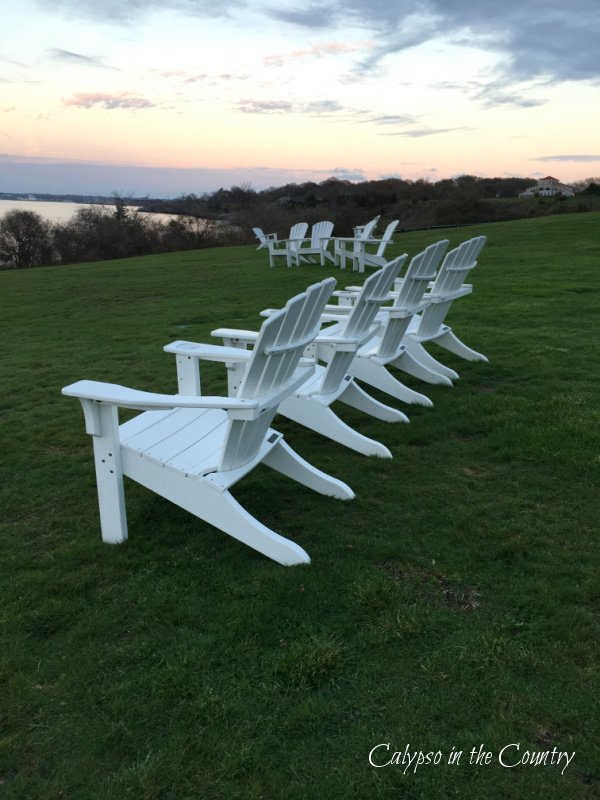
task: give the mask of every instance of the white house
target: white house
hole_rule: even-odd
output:
[[[571,197],[576,193],[573,187],[563,184],[557,179],[551,176],[548,176],[539,180],[535,186],[530,187],[521,193],[519,197],[532,197],[536,196],[543,197],[552,197],[556,196]]]

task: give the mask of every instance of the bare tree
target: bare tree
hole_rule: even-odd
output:
[[[0,220],[0,263],[6,267],[19,268],[53,264],[54,257],[51,225],[36,212],[25,210],[13,210],[6,213]]]

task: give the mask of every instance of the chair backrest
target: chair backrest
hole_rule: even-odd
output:
[[[230,420],[220,463],[219,471],[231,470],[248,463],[257,455],[282,397],[293,390],[299,381],[295,373],[306,346],[313,341],[320,329],[320,317],[335,285],[335,279],[329,278],[311,286],[304,292],[290,299],[285,307],[266,319],[261,328],[237,396],[241,398],[259,400],[266,406],[264,412],[255,420]]]
[[[466,241],[447,254],[440,268],[430,293],[435,300],[423,313],[417,334],[421,336],[429,336],[438,331],[448,312],[454,299],[451,295],[461,287],[470,271],[477,265],[477,258],[486,243],[486,236],[479,236]]]
[[[324,240],[330,239],[334,228],[334,223],[329,221],[321,221],[312,225],[311,234],[311,248],[320,248]]]
[[[301,246],[301,240],[305,238],[308,227],[308,223],[304,222],[297,223],[291,227],[289,235],[288,248],[291,250],[298,250]]]
[[[386,247],[391,243],[393,234],[395,230],[399,223],[399,220],[395,220],[389,223],[383,235],[376,253],[376,257],[383,257]]]
[[[393,306],[394,311],[403,313],[389,314],[383,328],[380,344],[375,356],[385,360],[397,357],[405,334],[413,315],[419,308],[430,281],[435,278],[437,269],[449,244],[449,240],[442,240],[429,246],[412,258]]]
[[[375,317],[381,306],[389,298],[389,291],[407,256],[404,254],[391,261],[366,279],[352,309],[345,320],[336,331],[336,337],[342,336],[358,346],[353,349],[343,349],[338,346],[326,369],[325,375],[321,387],[321,394],[329,394],[337,390],[344,378],[351,363],[354,358],[357,347],[364,342],[369,337]]]
[[[377,216],[365,225],[354,229],[355,233],[355,239],[362,241],[368,240],[371,236],[380,218],[381,217]]]
[[[256,227],[252,229],[255,235],[259,241],[259,249],[267,244],[267,238],[261,228]]]
[[[299,239],[304,238],[308,228],[308,223],[304,222],[299,222],[301,223],[297,223],[290,228],[289,239]]]

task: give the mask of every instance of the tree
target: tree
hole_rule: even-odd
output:
[[[0,221],[0,263],[7,267],[20,268],[53,264],[54,250],[53,246],[51,225],[36,212],[18,209],[7,212]]]

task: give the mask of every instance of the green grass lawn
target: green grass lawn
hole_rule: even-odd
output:
[[[489,365],[438,354],[462,376],[453,389],[405,381],[432,397],[434,409],[404,406],[411,424],[386,424],[342,406],[341,415],[359,430],[391,447],[393,460],[367,459],[283,419],[274,423],[303,457],[350,484],[358,497],[346,503],[315,494],[262,466],[234,488],[234,495],[261,521],[300,544],[313,558],[310,567],[283,568],[133,483],[126,484],[130,540],[116,547],[101,544],[91,445],[78,402],[60,396],[61,387],[81,378],[98,379],[161,392],[176,392],[174,359],[161,346],[177,338],[209,341],[209,331],[220,325],[257,328],[259,309],[277,305],[323,275],[336,274],[340,288],[357,277],[332,268],[268,269],[266,255],[248,246],[0,274],[2,332],[1,617],[0,794],[2,798],[101,800],[424,798],[583,800],[600,796],[597,726],[599,403],[600,214],[593,213],[449,230],[452,245],[483,232],[489,239],[473,277],[474,295],[454,304],[449,321],[463,341],[490,357]],[[442,752],[442,763],[374,768],[368,762],[372,747],[390,743],[373,757],[380,764],[405,750]],[[512,743],[503,760],[512,765],[526,751],[575,752],[569,765],[502,767],[497,754]],[[446,232],[421,231],[397,237],[396,252],[414,253]],[[217,364],[203,372],[205,393],[225,392],[225,380]],[[469,752],[480,745],[492,755],[489,764],[469,764]],[[447,764],[451,748],[464,752],[458,764]]]

